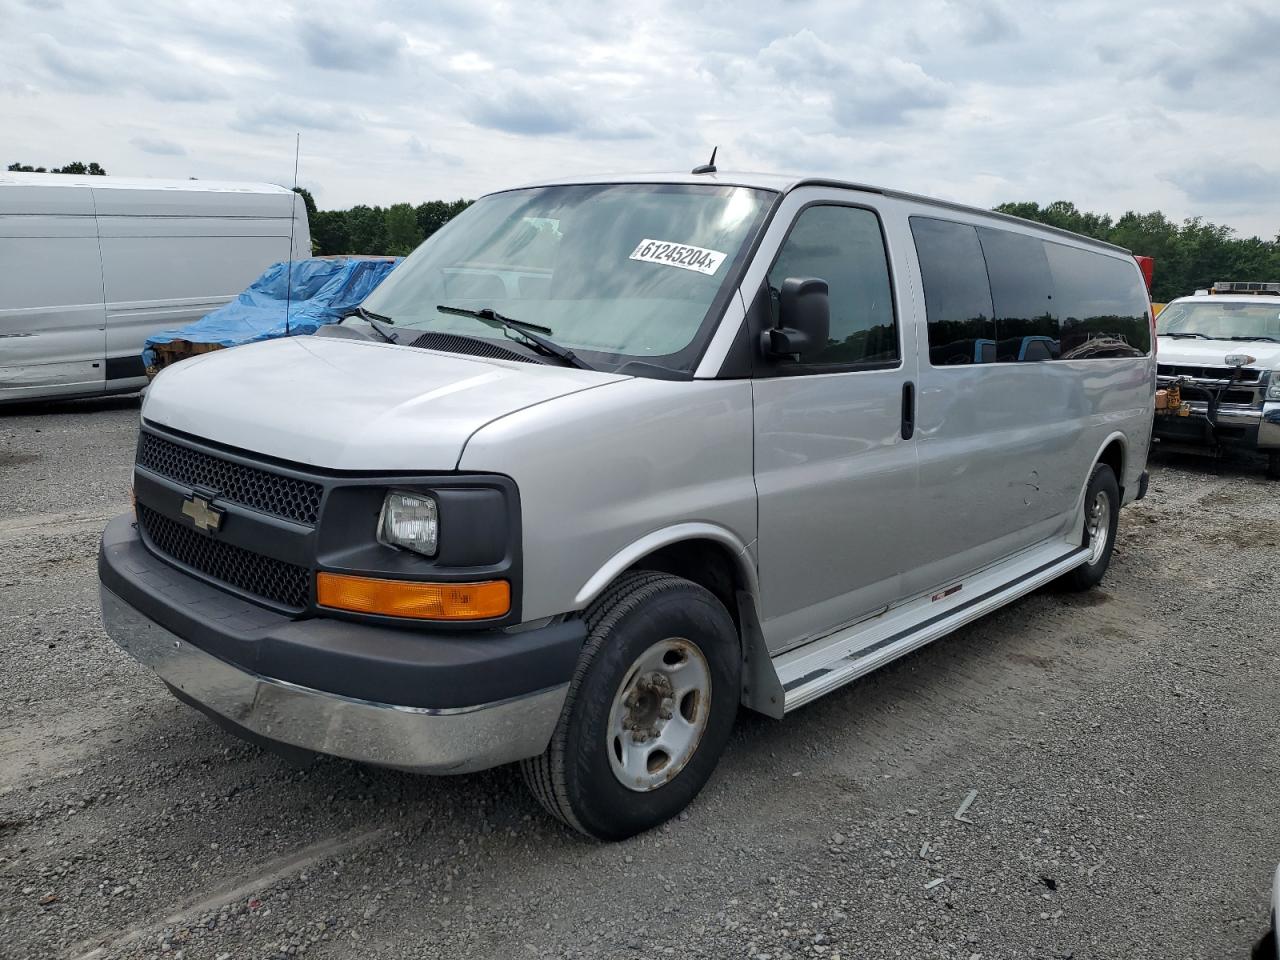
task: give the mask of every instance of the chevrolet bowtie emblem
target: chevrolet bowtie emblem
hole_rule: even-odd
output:
[[[223,511],[211,506],[208,500],[203,497],[194,494],[182,505],[182,513],[190,518],[198,529],[208,532],[218,531],[224,515]]]

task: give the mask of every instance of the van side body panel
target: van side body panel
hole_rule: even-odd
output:
[[[25,399],[47,396],[91,394],[103,390],[105,331],[101,263],[92,196],[89,188],[38,187],[0,189],[0,398]]]
[[[1116,430],[1136,439],[1141,451],[1149,438],[1152,396],[1151,380],[1143,366],[1131,361],[1097,360],[922,369],[919,417],[920,481],[914,563],[904,588],[909,595],[939,586],[1049,537],[1066,537],[1073,531],[1078,503],[1098,455]],[[1126,456],[1124,486],[1135,493],[1146,453]]]
[[[751,384],[747,381],[674,381],[634,378],[539,404],[498,419],[479,429],[466,444],[457,469],[511,475],[520,489],[525,577],[522,612],[528,621],[581,609],[591,594],[583,589],[615,558],[643,538],[683,523],[710,525],[723,532],[718,539],[744,550],[756,538],[756,496],[752,470],[752,421]]]

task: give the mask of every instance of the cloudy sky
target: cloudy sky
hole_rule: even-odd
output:
[[[55,165],[74,159],[100,162],[114,175],[291,181],[294,131],[302,132],[301,179],[323,208],[466,196],[549,176],[595,171],[688,169],[719,144],[721,167],[832,175],[988,206],[1006,200],[1073,200],[1082,208],[1109,212],[1160,209],[1177,218],[1199,215],[1270,239],[1280,231],[1280,7],[1272,0],[1254,3],[1035,2],[906,0],[890,3],[694,0],[640,3],[314,0],[308,4],[121,0],[0,0],[0,161]]]

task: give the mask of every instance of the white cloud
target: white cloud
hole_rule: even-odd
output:
[[[131,139],[130,143],[143,152],[160,156],[186,156],[186,149],[179,144],[167,139],[138,136]]]
[[[303,98],[273,95],[260,102],[244,104],[238,108],[230,124],[233,129],[246,133],[271,133],[276,134],[305,130],[318,131],[346,131],[359,129],[363,125],[358,115],[346,106],[332,105]]]

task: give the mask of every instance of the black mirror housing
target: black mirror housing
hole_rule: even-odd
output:
[[[779,318],[777,326],[763,332],[760,348],[767,357],[797,357],[820,350],[828,343],[830,327],[829,290],[827,281],[817,278],[804,278],[790,277],[783,281],[780,289]]]

